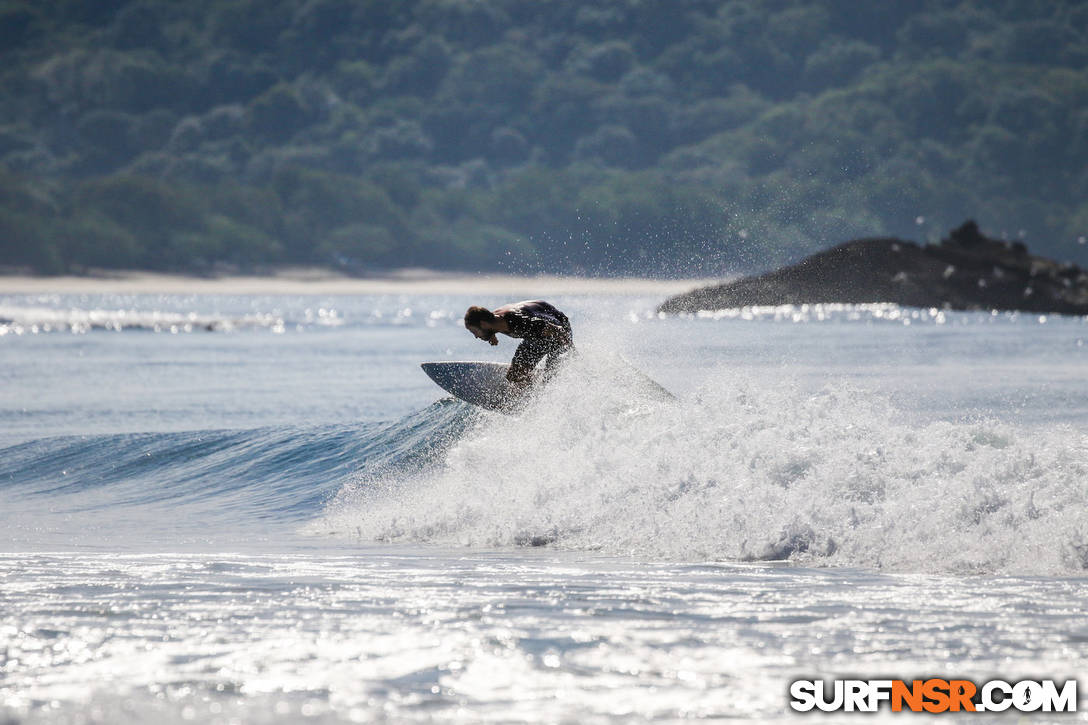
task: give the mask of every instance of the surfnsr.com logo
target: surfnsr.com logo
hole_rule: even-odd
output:
[[[1021,712],[1077,712],[1077,680],[1067,680],[1059,686],[1054,680],[1024,680],[1012,683],[1001,680],[992,680],[979,685],[969,680],[932,678],[924,680],[858,679],[834,680],[829,683],[819,680],[799,680],[792,682],[789,690],[791,708],[801,713],[815,709],[826,712],[877,712],[885,702],[894,713],[903,711],[935,713],[956,712],[1001,712],[1011,709]]]

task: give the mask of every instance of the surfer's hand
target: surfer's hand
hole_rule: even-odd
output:
[[[498,345],[498,341],[496,335],[492,334],[487,340],[489,344],[493,346],[497,346]]]

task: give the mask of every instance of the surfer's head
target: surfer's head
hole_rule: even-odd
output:
[[[491,311],[481,306],[470,306],[466,312],[464,318],[465,327],[476,337],[493,345],[498,343],[495,333],[499,331],[499,318]]]

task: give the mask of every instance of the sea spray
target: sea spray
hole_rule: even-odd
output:
[[[779,379],[745,379],[723,370],[713,373],[697,393],[672,403],[608,385],[614,370],[591,353],[568,366],[519,416],[482,415],[435,465],[414,474],[361,476],[343,488],[316,529],[340,531],[368,541],[420,541],[478,547],[537,545],[677,560],[790,560],[805,564],[876,567],[894,571],[1046,574],[1083,572],[1088,566],[1088,437],[1071,429],[1025,430],[999,422],[913,424],[883,399],[836,382],[813,394]]]

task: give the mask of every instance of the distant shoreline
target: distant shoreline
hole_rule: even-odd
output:
[[[37,276],[22,274],[0,275],[0,294],[150,294],[269,295],[442,294],[531,297],[592,294],[673,295],[719,280],[705,279],[593,278],[549,275],[531,276],[453,273],[422,269],[404,269],[373,277],[351,277],[321,268],[292,268],[259,275],[229,275],[206,277],[138,271],[104,271],[84,276]]]

